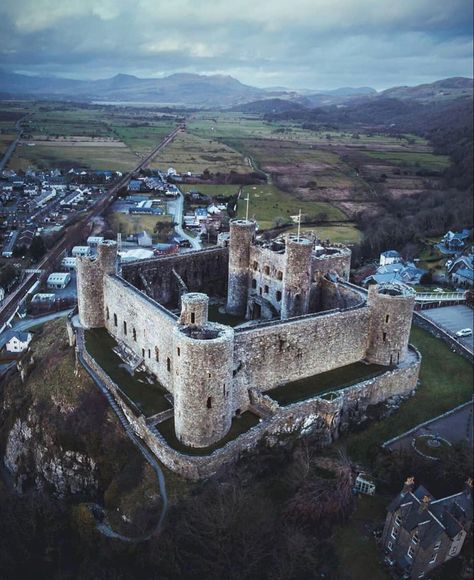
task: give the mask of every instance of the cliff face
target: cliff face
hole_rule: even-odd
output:
[[[76,368],[73,349],[68,346],[64,319],[47,324],[37,333],[30,352],[21,361],[21,373],[15,372],[5,378],[0,386],[0,461],[6,469],[17,492],[25,492],[32,489],[60,496],[77,495],[94,498],[104,491],[129,458],[136,455],[135,450],[124,435],[102,396],[82,368]]]

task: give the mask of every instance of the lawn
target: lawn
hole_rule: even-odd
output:
[[[386,515],[385,508],[391,499],[379,496],[365,496],[361,495],[356,498],[356,508],[349,521],[345,525],[338,528],[332,542],[335,548],[340,564],[340,568],[346,580],[360,580],[366,578],[373,580],[390,580],[390,575],[384,569],[381,563],[382,555],[371,532],[374,525],[382,526]]]
[[[154,240],[158,241],[158,237],[154,230],[156,223],[168,223],[171,228],[172,221],[172,217],[168,215],[135,215],[119,212],[115,212],[108,214],[107,219],[111,227],[115,234],[120,232],[126,236],[144,231],[146,231]]]
[[[341,439],[341,443],[345,445],[352,459],[364,463],[369,463],[371,457],[383,442],[407,431],[420,423],[437,416],[467,401],[472,397],[473,371],[472,366],[467,360],[452,352],[446,344],[429,333],[417,327],[412,327],[411,343],[418,348],[422,356],[420,375],[420,384],[414,396],[402,403],[401,408],[392,416],[369,426],[363,431],[359,433],[352,433]]]
[[[358,243],[362,238],[362,232],[352,223],[348,223],[343,225],[317,226],[310,226],[302,225],[301,229],[301,233],[308,232],[314,233],[319,239],[324,240],[329,239],[332,243],[353,244]],[[296,233],[298,228],[295,226],[285,231]]]
[[[250,197],[249,206],[249,216],[256,219],[260,229],[268,229],[275,226],[278,217],[287,222],[291,222],[291,216],[296,216],[301,208],[302,213],[314,218],[321,214],[326,214],[327,221],[345,221],[347,218],[342,212],[329,203],[301,200],[279,189],[273,185],[265,185],[261,186],[246,186],[240,199],[238,206],[237,216],[242,219],[246,214],[246,205],[245,198],[248,192]]]
[[[227,185],[205,184],[196,184],[194,185],[184,184],[180,185],[180,189],[184,192],[197,191],[203,194],[211,197],[220,196],[232,196],[237,194],[239,190],[240,186],[236,185]]]

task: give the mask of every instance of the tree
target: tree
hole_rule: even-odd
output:
[[[42,258],[46,252],[46,247],[43,238],[40,236],[35,236],[32,241],[29,252],[31,257],[34,262],[38,262]]]

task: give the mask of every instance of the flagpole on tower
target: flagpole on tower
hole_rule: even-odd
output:
[[[246,219],[248,222],[249,216],[249,193],[247,193],[247,196],[245,200],[246,202]]]
[[[300,240],[301,222],[301,208],[299,211],[298,221],[297,238],[298,243]]]

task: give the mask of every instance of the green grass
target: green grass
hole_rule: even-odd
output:
[[[258,424],[259,420],[257,416],[248,411],[243,413],[240,417],[234,417],[229,432],[215,444],[211,446],[203,448],[197,448],[189,447],[181,443],[176,437],[174,423],[174,417],[161,423],[156,426],[157,430],[161,433],[169,445],[173,448],[182,453],[190,455],[207,455],[222,447],[228,442],[233,440],[253,427]]]
[[[439,447],[433,447],[428,444],[429,439],[430,440],[435,438],[430,435],[421,435],[415,438],[415,448],[420,452],[425,455],[436,458],[441,459],[447,455],[451,449],[451,445],[442,439],[439,440]]]
[[[420,328],[412,327],[411,343],[418,348],[422,356],[420,375],[420,384],[414,396],[402,403],[401,408],[393,415],[366,428],[363,432],[350,434],[342,439],[341,443],[346,445],[350,456],[354,460],[366,463],[370,462],[370,458],[383,442],[407,431],[420,423],[437,416],[467,401],[472,397],[473,371],[472,366],[467,360],[452,352],[446,344]]]
[[[192,185],[184,184],[180,185],[180,189],[184,192],[197,191],[203,194],[211,197],[220,196],[232,196],[237,194],[239,189],[239,185],[227,185],[205,184],[196,184]]]
[[[175,128],[175,124],[173,120],[168,118],[163,120],[160,124],[151,124],[137,127],[130,124],[123,125],[111,124],[111,128],[118,138],[124,142],[131,150],[140,154],[148,152],[155,147]]]
[[[398,166],[409,167],[414,167],[427,170],[441,171],[449,167],[450,163],[449,157],[444,155],[437,155],[430,153],[412,151],[414,152],[372,152],[365,152],[365,155],[385,161]]]
[[[362,238],[362,232],[352,223],[348,223],[343,225],[325,226],[308,226],[302,225],[301,232],[313,232],[319,239],[324,240],[329,239],[332,243],[353,244],[358,243]],[[297,232],[297,225],[285,231],[293,232]]]
[[[220,308],[223,308],[223,305],[215,304],[210,304],[208,312],[208,317],[210,321],[226,325],[233,327],[246,321],[240,317],[228,314],[224,312],[220,312]]]
[[[369,365],[359,362],[348,365],[336,369],[303,379],[289,383],[266,392],[266,394],[283,406],[302,401],[329,391],[336,391],[379,375],[389,370],[387,367],[373,364]]]
[[[316,217],[317,215],[322,213],[326,214],[328,221],[343,221],[347,218],[342,212],[330,204],[322,202],[300,200],[272,185],[246,186],[244,189],[238,205],[237,217],[241,218],[245,217],[246,211],[246,205],[245,198],[248,192],[250,197],[249,208],[249,216],[257,220],[260,229],[268,229],[276,225],[275,220],[281,218],[291,222],[290,216],[297,216],[300,208],[303,214]]]
[[[126,369],[121,366],[123,363],[119,356],[111,350],[118,344],[104,328],[85,331],[86,348],[89,353],[112,380],[134,404],[142,412],[148,416],[170,408],[170,404],[165,398],[166,390],[158,381],[151,385],[145,380],[146,374],[142,372],[135,372],[132,376]]]
[[[366,523],[370,528],[375,525],[383,525],[386,513],[385,508],[391,498],[376,496],[361,496],[356,497],[356,508],[348,523],[338,528],[332,542],[335,548],[340,564],[340,569],[344,574],[344,578],[348,580],[361,580],[367,578],[371,580],[389,580],[390,576],[381,563],[382,555],[376,544],[374,537],[366,527]]]
[[[120,212],[113,212],[107,215],[107,219],[111,227],[115,234],[120,232],[125,235],[129,235],[145,231],[152,237],[154,241],[158,241],[158,237],[154,230],[156,224],[160,222],[169,224],[171,229],[172,217],[168,215],[153,215],[127,214]]]

